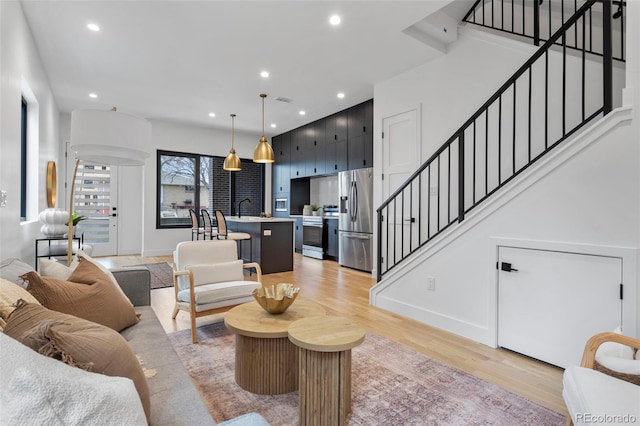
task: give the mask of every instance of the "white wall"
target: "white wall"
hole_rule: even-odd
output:
[[[639,242],[639,159],[637,121],[626,117],[622,124],[608,131],[598,142],[570,160],[561,168],[552,172],[474,226],[469,228],[461,238],[452,238],[430,250],[424,250],[413,264],[399,268],[371,292],[373,304],[487,344],[493,344],[495,335],[495,304],[492,277],[487,272],[496,260],[489,245],[492,237],[550,241],[560,243],[636,248]],[[380,138],[382,118],[421,106],[421,161],[426,160],[536,49],[514,41],[503,40],[465,29],[457,43],[452,45],[447,55],[375,86],[375,110],[374,114],[376,167],[375,204],[379,205],[382,201],[380,168],[382,151]],[[434,293],[426,291],[425,276],[436,276],[437,289]],[[628,53],[639,46],[637,39],[627,44]],[[637,278],[633,278],[631,295],[637,295]],[[637,317],[631,329],[640,329]],[[464,222],[473,222],[471,213]]]
[[[390,281],[372,291],[374,305],[403,313],[416,319],[490,345],[495,343],[495,314],[497,307],[495,297],[495,274],[496,254],[491,238],[506,238],[530,241],[547,241],[550,247],[561,244],[598,246],[605,250],[637,247],[638,236],[637,223],[640,214],[636,195],[639,189],[638,145],[630,133],[630,125],[626,124],[615,127],[581,152],[568,155],[568,160],[560,167],[549,172],[550,166],[540,168],[542,177],[530,187],[513,189],[502,197],[508,197],[500,207],[489,213],[479,210],[469,215],[459,228],[464,233],[444,239],[418,257],[417,265],[400,268]],[[627,302],[635,303],[636,281],[634,276],[631,282],[626,282],[629,298]],[[436,277],[436,291],[432,292],[426,289],[426,276]],[[635,306],[627,306],[635,315],[625,324],[628,330],[636,330]]]
[[[143,256],[154,256],[171,254],[178,242],[191,239],[191,229],[156,229],[155,213],[156,199],[156,150],[162,150],[186,152],[208,155],[227,156],[231,143],[231,136],[230,131],[186,125],[158,120],[150,120],[152,125],[153,143],[154,151],[144,167],[144,218],[142,252]],[[235,132],[234,144],[237,154],[242,158],[252,158],[254,149],[261,136],[257,134],[244,134]],[[271,185],[267,184],[265,194],[265,210],[270,212]],[[265,182],[271,182],[271,166],[266,166]]]
[[[48,78],[44,70],[20,5],[19,1],[0,1],[0,189],[7,191],[7,206],[0,209],[0,259],[17,257],[32,264],[34,263],[35,239],[41,236],[37,213],[46,208],[46,165],[48,161],[55,161],[58,169],[58,207],[63,208],[63,175],[60,171],[61,165],[59,160],[58,109],[49,86]],[[34,178],[29,181],[29,190],[37,193],[27,222],[20,223],[20,182],[19,175],[20,153],[21,89],[23,80],[29,86],[38,103],[38,143],[34,158],[29,159],[29,166],[35,168]]]

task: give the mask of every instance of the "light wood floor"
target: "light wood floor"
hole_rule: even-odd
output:
[[[264,275],[262,282],[267,285],[283,282],[293,283],[301,288],[299,298],[321,303],[328,313],[352,318],[371,331],[408,346],[433,358],[468,372],[560,413],[568,415],[561,394],[562,369],[555,367],[503,349],[495,349],[392,313],[370,306],[368,291],[376,282],[369,274],[341,267],[334,261],[322,261],[294,254],[294,271],[290,272]],[[151,300],[153,308],[167,332],[190,328],[188,314],[182,311],[174,322],[171,318],[175,290],[171,288],[152,290]],[[167,261],[171,263],[171,257],[118,256],[98,258],[106,266],[120,266]],[[198,318],[197,323],[201,325],[222,320],[222,315]]]

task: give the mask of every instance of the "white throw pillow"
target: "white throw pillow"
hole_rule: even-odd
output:
[[[600,357],[614,357],[626,359],[634,359],[634,349],[626,345],[621,344],[616,342],[603,342],[598,348],[596,355],[596,361]],[[618,334],[622,334],[619,326],[612,332]]]
[[[615,342],[606,342],[601,344],[596,352],[595,359],[599,364],[611,370],[622,373],[629,374],[640,375],[640,360],[633,359],[636,354],[634,348]],[[613,332],[621,335],[621,330],[619,326]]]
[[[74,425],[97,424],[147,425],[144,411],[133,382],[129,378],[112,377],[86,371],[67,365],[62,362],[39,354],[12,338],[0,333],[0,375],[3,379],[0,383],[0,408],[3,424],[37,425],[52,424]]]
[[[60,262],[54,259],[47,259],[43,258],[39,259],[39,272],[41,276],[49,277],[66,281],[73,272],[79,263],[76,256],[72,261],[71,266],[67,266],[65,262]]]
[[[233,281],[243,281],[243,260],[239,259],[235,261],[210,264],[185,265],[185,270],[191,270],[194,276],[194,285],[197,286],[208,284]]]

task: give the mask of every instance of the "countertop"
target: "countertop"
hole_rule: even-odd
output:
[[[303,215],[291,214],[290,217],[294,218],[313,217],[318,217],[316,216],[311,216]],[[340,219],[339,218],[338,216],[326,216],[322,215],[323,219],[336,220]]]
[[[250,223],[256,223],[265,222],[269,223],[278,222],[295,222],[295,219],[287,218],[279,218],[277,217],[265,218],[257,216],[242,216],[240,219],[236,216],[225,216],[226,222]]]

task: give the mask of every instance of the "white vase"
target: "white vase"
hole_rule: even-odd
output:
[[[68,230],[67,222],[69,218],[69,213],[65,210],[54,208],[47,208],[39,214],[39,219],[42,224],[41,231],[46,237],[62,237]]]

